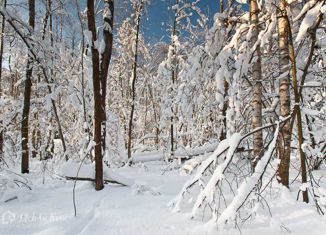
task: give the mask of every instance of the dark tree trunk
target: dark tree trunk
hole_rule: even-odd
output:
[[[91,134],[89,130],[90,125],[88,115],[86,109],[85,89],[85,83],[84,64],[84,55],[86,50],[85,49],[85,44],[84,27],[83,22],[81,14],[80,6],[79,5],[78,0],[75,0],[76,7],[77,7],[79,23],[80,25],[80,29],[82,33],[81,37],[81,87],[82,97],[83,115],[84,123],[87,123],[87,127],[84,130],[85,134],[87,134],[88,138],[88,144],[91,139]],[[90,156],[91,161],[93,160],[92,157],[91,153]]]
[[[31,89],[32,85],[31,78],[32,80],[33,62],[33,57],[29,52],[28,56],[27,66],[26,70],[26,74],[24,94],[24,98],[23,109],[21,129],[21,141],[22,155],[21,172],[24,173],[29,173],[29,150],[28,145],[29,139],[28,135],[29,131],[29,119],[30,107]],[[35,0],[29,0],[29,25],[33,30],[35,27]],[[30,52],[31,48],[29,51]]]
[[[3,15],[2,17],[1,32],[1,36],[0,41],[1,39],[0,52],[0,99],[2,95],[2,62],[3,58],[4,40],[4,36],[5,22],[5,18]],[[3,133],[4,131],[2,127],[2,121],[0,121],[0,162],[3,156],[3,148],[4,138]],[[6,8],[7,1],[5,0],[4,0],[3,7]]]
[[[46,39],[45,38],[46,33],[46,29],[49,18],[51,15],[51,10],[52,0],[47,0],[46,7],[46,11],[43,23],[42,36],[42,40]]]
[[[102,145],[104,153],[106,149],[106,109],[107,81],[109,65],[111,60],[112,51],[113,43],[113,28],[114,6],[114,0],[105,0],[104,3],[105,4],[104,9],[103,19],[104,23],[103,34],[103,39],[105,44],[105,48],[101,56],[100,72],[101,76],[100,78],[101,82],[101,109],[102,115],[101,113],[102,121],[101,119],[102,131]]]
[[[94,130],[95,152],[95,189],[99,190],[103,189],[103,154],[105,150],[105,137],[106,133],[105,129],[106,123],[106,89],[108,70],[111,58],[113,41],[113,37],[112,33],[113,27],[113,22],[114,4],[113,0],[105,0],[104,3],[103,22],[104,20],[103,39],[106,47],[101,55],[101,60],[100,62],[99,52],[94,43],[97,39],[96,25],[94,7],[94,0],[87,0],[87,8],[88,28],[92,33],[92,41],[91,50],[92,54],[93,74],[94,110]]]
[[[141,1],[139,6],[137,6],[136,11],[138,11],[139,12],[135,14],[137,18],[136,27],[135,51],[135,52],[133,64],[133,74],[131,88],[131,94],[132,98],[130,118],[129,120],[128,139],[127,151],[128,153],[128,158],[131,159],[132,136],[133,122],[134,112],[135,108],[136,88],[135,86],[136,84],[137,75],[138,51],[139,37],[140,29],[141,15],[143,7],[143,1]]]
[[[292,31],[290,26],[290,22],[288,17],[286,14],[287,23],[288,27],[289,41],[289,54],[291,62],[292,78],[292,82],[295,99],[295,110],[297,118],[298,143],[298,148],[300,156],[302,184],[307,183],[307,179],[306,158],[305,153],[304,153],[302,148],[303,140],[303,134],[302,119],[301,115],[300,98],[298,86],[297,71],[296,59],[293,42]],[[307,203],[309,202],[309,198],[307,189],[304,191],[302,191],[303,199],[303,201]]]
[[[174,39],[177,33],[177,25],[178,11],[176,8],[175,12],[173,25],[172,38],[173,55],[172,56],[173,65],[174,67],[172,68],[171,77],[172,85],[174,86],[176,79],[177,70],[178,62],[176,58],[177,57],[176,52],[176,47]],[[172,99],[171,112],[172,114],[170,118],[171,123],[170,126],[170,140],[171,154],[170,158],[173,159],[175,154],[175,148],[174,129],[175,129],[174,124],[174,118],[175,114],[173,108],[173,96]],[[179,0],[176,0],[176,5],[180,4],[179,3]]]
[[[219,140],[221,141],[225,139],[226,139],[227,131],[227,121],[226,114],[228,106],[228,99],[227,101],[229,85],[227,81],[224,78],[224,102],[222,111],[223,119],[223,128],[221,133],[220,136]],[[224,0],[220,0],[220,13],[221,15],[224,11]]]
[[[101,121],[102,117],[101,104],[101,90],[100,71],[100,67],[99,54],[98,50],[95,46],[94,43],[97,39],[94,6],[94,0],[87,0],[87,10],[88,28],[92,34],[92,43],[91,47],[92,59],[93,71],[92,76],[93,76],[94,110],[94,127],[95,157],[95,189],[100,190],[104,188],[103,179],[103,167],[101,139]]]

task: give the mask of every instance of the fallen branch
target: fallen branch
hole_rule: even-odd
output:
[[[17,183],[17,182],[21,184],[30,190],[32,190],[32,188],[26,183],[22,181],[15,179],[14,178],[14,182]]]
[[[95,179],[91,178],[79,177],[65,176],[64,178],[67,180],[83,181],[88,181],[95,182]],[[118,184],[124,186],[129,186],[125,184],[117,181],[112,180],[104,179],[104,183],[106,184],[110,183],[114,184]]]
[[[172,207],[175,212],[179,210],[179,207],[182,200],[184,196],[192,186],[199,182],[202,176],[206,171],[212,164],[217,162],[218,158],[224,154],[230,148],[230,144],[226,142],[227,139],[220,142],[216,150],[204,161],[203,161],[199,167],[197,172],[193,178],[186,182],[181,191],[174,200],[171,201],[169,205]],[[257,128],[250,132],[242,136],[238,142],[236,148],[233,152],[233,154],[234,154],[236,150],[239,146],[243,140],[255,133],[264,129],[270,128],[284,123],[293,117],[293,112],[288,116],[284,118],[283,118],[277,122],[269,124],[265,126]],[[233,156],[232,154],[228,160],[232,160]],[[224,173],[224,169],[222,173]],[[205,201],[205,196],[204,199]],[[195,211],[197,210],[196,208]]]
[[[5,203],[18,199],[18,198],[19,197],[15,196],[13,197],[12,197],[4,201]]]
[[[219,227],[223,227],[227,222],[235,217],[235,213],[239,211],[239,210],[244,204],[246,202],[250,195],[259,184],[259,182],[262,178],[266,170],[268,164],[276,147],[277,139],[279,132],[279,125],[278,125],[274,134],[274,138],[269,145],[267,152],[264,155],[258,162],[256,166],[253,174],[244,181],[238,189],[237,195],[233,199],[229,206],[224,210],[217,220],[214,216],[213,221],[218,223]]]

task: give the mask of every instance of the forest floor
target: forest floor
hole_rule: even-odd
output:
[[[134,179],[140,184],[134,187],[127,187],[115,185],[106,185],[104,190],[96,192],[91,182],[78,182],[76,188],[77,217],[74,217],[72,194],[73,182],[62,180],[46,178],[44,185],[42,177],[30,174],[33,179],[32,190],[26,189],[12,190],[11,194],[15,199],[8,202],[0,202],[0,235],[26,235],[30,234],[39,235],[89,235],[93,234],[118,235],[229,235],[254,235],[258,234],[271,235],[284,234],[307,235],[324,235],[326,230],[326,216],[318,215],[313,205],[306,205],[295,200],[296,195],[289,193],[282,197],[279,204],[271,205],[272,218],[257,218],[253,221],[247,222],[240,230],[236,228],[230,228],[220,231],[208,227],[201,221],[190,219],[190,215],[186,213],[172,213],[168,204],[178,193],[189,176],[180,174],[179,170],[166,171],[167,165],[161,162],[151,162],[130,167],[118,168],[119,174]]]

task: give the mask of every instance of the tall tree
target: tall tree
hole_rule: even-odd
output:
[[[129,121],[128,130],[128,157],[130,160],[131,156],[132,137],[133,121],[135,109],[136,87],[135,88],[137,76],[138,58],[139,37],[140,33],[140,29],[142,14],[143,9],[144,5],[144,0],[139,0],[141,1],[135,0],[137,1],[133,1],[133,5],[135,13],[136,28],[135,37],[134,47],[135,49],[133,63],[131,85],[130,91],[131,95],[131,108]]]
[[[290,115],[290,88],[289,65],[289,50],[288,29],[289,27],[287,19],[287,15],[286,10],[287,4],[286,0],[281,0],[279,4],[278,15],[278,31],[279,39],[278,37],[279,55],[279,85],[280,107],[280,114],[282,117],[286,117]],[[280,166],[279,164],[278,172],[279,180],[284,186],[289,187],[289,168],[290,164],[291,144],[291,124],[289,119],[288,121],[284,123],[282,130],[280,131],[279,142],[278,144],[279,148]]]
[[[3,43],[4,37],[5,21],[5,17],[2,15],[1,27],[0,44],[1,42],[0,47],[0,98],[2,94],[2,67],[3,57],[4,41]],[[2,3],[4,8],[6,8],[7,2],[8,1],[4,0]],[[0,150],[1,152],[1,148]]]
[[[252,124],[253,130],[262,126],[262,80],[261,59],[261,55],[260,46],[261,45],[257,44],[254,53],[252,63],[252,77],[254,82],[253,91],[253,98],[252,102],[253,110]],[[252,29],[251,48],[253,48],[257,41],[259,33],[259,9],[257,0],[250,0],[250,21]],[[263,135],[262,131],[258,131],[253,134],[253,144],[254,160],[253,165],[254,167],[262,155],[263,149]]]
[[[225,139],[226,139],[226,136],[227,132],[226,133],[227,125],[227,120],[226,116],[228,104],[227,99],[228,94],[229,84],[225,78],[224,81],[224,103],[222,111],[223,119],[223,124],[222,131],[219,138],[221,141]],[[224,10],[224,0],[220,0],[220,14],[223,14]]]
[[[0,45],[0,99],[2,95],[2,67],[3,59],[4,41],[4,36],[5,22],[5,18],[6,17],[2,16],[1,28]],[[0,161],[1,161],[3,153],[3,144],[4,140],[3,133],[3,128],[1,129],[0,130]],[[7,2],[8,1],[4,0],[3,3],[3,7],[6,8]],[[0,123],[0,128],[1,128],[2,122],[1,120]]]
[[[288,26],[289,40],[289,53],[291,62],[292,80],[293,91],[294,93],[295,109],[297,120],[298,143],[298,148],[300,156],[301,170],[301,174],[302,184],[306,184],[307,182],[306,158],[302,148],[303,142],[303,133],[302,120],[300,102],[300,96],[298,86],[297,72],[297,68],[295,52],[293,40],[292,33],[288,16],[286,15],[287,22]],[[307,203],[309,202],[309,198],[307,189],[306,189],[302,191],[303,199],[303,201]]]
[[[176,46],[177,34],[177,27],[179,14],[179,10],[177,7],[175,10],[173,25],[171,41],[172,50],[171,63],[171,74],[172,90],[174,86],[177,79],[178,65],[176,50],[177,50]],[[171,159],[175,158],[174,157],[175,145],[175,141],[174,137],[175,133],[174,132],[175,127],[174,129],[175,110],[172,102],[171,109],[171,113],[170,122],[171,120],[170,129],[170,135]],[[179,6],[180,1],[176,0],[175,6]],[[173,99],[172,97],[172,101],[173,103]]]
[[[106,146],[106,108],[107,83],[108,71],[111,59],[113,44],[113,27],[114,5],[114,0],[104,0],[104,4],[103,19],[104,23],[103,32],[103,36],[104,50],[101,51],[100,72],[101,87],[101,91],[102,123],[102,145],[105,152]]]
[[[21,172],[24,173],[29,173],[29,149],[28,145],[29,141],[29,123],[30,105],[31,93],[32,83],[31,78],[32,80],[33,64],[33,58],[30,51],[33,49],[29,48],[28,58],[27,63],[24,94],[23,112],[22,116],[21,133],[21,145],[22,153]],[[35,25],[35,0],[30,0],[28,1],[29,5],[29,25],[34,31]]]
[[[101,104],[101,89],[99,61],[99,52],[95,44],[96,39],[97,41],[97,36],[95,16],[94,7],[94,0],[87,0],[87,10],[88,28],[92,34],[92,43],[91,47],[92,61],[93,72],[92,70],[93,84],[94,110],[94,130],[95,152],[94,150],[95,156],[95,189],[100,190],[104,188],[103,179],[103,168],[102,155],[101,132],[101,121],[102,117]]]
[[[104,1],[103,19],[104,23],[103,32],[103,40],[101,43],[101,53],[98,49],[95,44],[99,37],[97,35],[94,5],[94,0],[87,0],[87,10],[88,28],[92,34],[92,43],[91,47],[92,61],[93,72],[92,70],[93,84],[94,110],[94,127],[95,157],[95,189],[99,190],[103,189],[103,153],[105,150],[105,134],[106,117],[105,113],[106,107],[106,87],[108,70],[111,57],[112,49],[113,12],[114,6],[113,0],[108,0]],[[100,58],[100,53],[101,55],[101,61]]]

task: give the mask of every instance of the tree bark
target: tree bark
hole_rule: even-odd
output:
[[[262,126],[262,81],[261,60],[261,56],[260,47],[258,44],[254,53],[254,60],[252,68],[252,77],[254,82],[253,93],[253,102],[252,100],[253,112],[252,124],[253,130]],[[250,42],[251,48],[254,46],[257,41],[259,32],[258,24],[259,20],[258,16],[259,10],[257,0],[250,0],[250,18],[251,24],[253,28],[253,33],[252,31],[253,36]],[[253,148],[254,152],[253,169],[254,169],[257,163],[260,159],[263,153],[263,135],[262,131],[254,132],[253,139]]]
[[[112,35],[113,26],[114,0],[104,0],[103,22],[104,20],[103,37],[105,47],[101,55],[101,61],[100,58],[100,54],[94,42],[98,39],[96,29],[96,22],[94,8],[94,0],[87,0],[87,10],[88,28],[92,34],[92,41],[91,50],[92,54],[93,74],[94,111],[94,127],[95,157],[95,189],[100,190],[104,188],[103,179],[103,153],[105,152],[106,120],[106,89],[108,70],[111,58],[113,42],[113,33]]]
[[[51,10],[52,0],[47,0],[46,7],[46,11],[43,23],[42,36],[42,40],[46,39],[45,38],[46,33],[46,29],[49,18],[51,14]]]
[[[292,66],[292,82],[295,99],[295,108],[297,119],[298,142],[298,147],[300,155],[301,170],[302,184],[307,183],[306,157],[301,147],[302,147],[303,141],[303,136],[302,121],[300,103],[300,97],[297,84],[298,83],[297,79],[296,58],[294,50],[293,40],[291,27],[290,26],[290,22],[288,16],[286,18],[288,24],[289,42],[289,46],[290,58]],[[303,199],[304,202],[308,203],[309,201],[308,193],[307,189],[304,191],[302,191]]]
[[[1,34],[0,38],[1,42],[0,49],[0,99],[2,95],[2,66],[3,58],[4,40],[4,36],[5,22],[5,18],[6,17],[2,16],[1,30]],[[2,121],[0,121],[0,158],[0,163],[3,156],[3,149],[4,137],[3,133],[4,131],[2,127],[1,129],[2,123]],[[7,1],[5,0],[4,0],[3,5],[4,8],[6,8]]]
[[[80,9],[80,6],[78,0],[75,0],[75,4],[78,12],[78,17],[80,26],[81,34],[81,89],[82,97],[83,115],[83,119],[87,126],[84,130],[85,134],[86,134],[88,139],[88,144],[91,139],[91,134],[89,130],[90,124],[87,117],[86,105],[85,94],[85,76],[84,69],[85,67],[84,62],[85,48],[85,44],[84,27]],[[89,154],[90,156],[91,161],[93,161],[92,156],[92,154]]]
[[[144,1],[141,1],[139,6],[136,6],[136,12],[135,14],[137,18],[136,19],[136,30],[135,47],[135,51],[133,65],[133,74],[131,86],[131,99],[132,97],[131,104],[131,110],[129,122],[128,137],[128,158],[131,159],[131,154],[132,138],[133,120],[135,107],[136,89],[135,85],[136,85],[137,74],[138,58],[139,35],[140,31],[140,26],[142,13]]]
[[[285,117],[290,115],[291,106],[290,105],[290,88],[289,65],[289,44],[288,37],[289,39],[288,30],[289,26],[286,17],[287,14],[286,9],[287,4],[285,0],[281,0],[279,6],[278,15],[279,13],[278,19],[279,51],[279,85],[280,107],[280,113],[281,117]],[[289,119],[284,125],[280,132],[278,143],[279,156],[281,161],[280,162],[278,170],[278,179],[284,186],[289,187],[289,173],[291,148],[291,123]]]
[[[102,121],[101,100],[101,88],[100,73],[100,69],[99,52],[94,43],[97,39],[96,24],[95,19],[94,4],[94,0],[87,0],[87,10],[88,28],[92,34],[92,43],[91,48],[93,71],[92,70],[93,81],[93,85],[94,107],[94,127],[95,157],[95,189],[100,190],[104,188],[103,179],[103,162],[101,140],[101,125]]]
[[[106,99],[107,89],[106,91],[107,83],[108,71],[112,53],[113,41],[113,28],[114,6],[114,0],[104,0],[104,5],[105,3],[104,10],[103,19],[104,23],[103,34],[103,39],[105,44],[105,48],[101,56],[100,72],[101,76],[100,78],[101,82],[101,104],[102,118],[101,122],[102,128],[102,144],[103,150],[105,153],[106,145]]]
[[[176,9],[175,12],[173,27],[172,36],[172,45],[173,49],[172,66],[171,77],[172,85],[173,87],[176,81],[177,71],[178,62],[176,58],[177,57],[176,52],[176,47],[174,39],[177,34],[177,23],[178,13],[178,9]],[[170,118],[171,123],[170,126],[170,139],[171,151],[170,158],[173,159],[175,154],[175,146],[174,133],[174,129],[176,129],[174,126],[174,122],[175,112],[173,108],[174,104],[173,100],[173,96],[172,99],[171,112],[172,114]],[[179,5],[180,0],[176,0],[176,5]],[[174,87],[171,88],[174,89]]]
[[[219,0],[219,4],[220,10],[219,8],[221,15],[224,11],[224,0]]]
[[[1,29],[1,34],[0,38],[1,42],[0,47],[0,98],[2,95],[2,65],[3,57],[4,41],[3,43],[4,37],[5,22],[5,18],[6,17],[2,16]],[[6,8],[7,2],[8,1],[4,0],[3,5],[4,8]],[[2,150],[1,148],[0,151]]]
[[[226,139],[227,131],[227,121],[226,114],[228,106],[227,96],[228,96],[229,83],[224,78],[224,102],[222,111],[223,121],[223,125],[221,133],[219,139],[221,141],[225,139]],[[220,13],[221,15],[224,11],[224,0],[220,0]]]
[[[29,49],[27,65],[26,72],[25,86],[24,93],[24,98],[23,109],[21,129],[21,145],[22,153],[21,172],[24,173],[29,173],[29,149],[28,145],[29,139],[28,135],[29,131],[29,123],[30,103],[31,93],[32,81],[31,83],[33,68],[33,58],[29,51],[32,49]],[[29,25],[33,30],[35,27],[35,0],[29,0]]]

